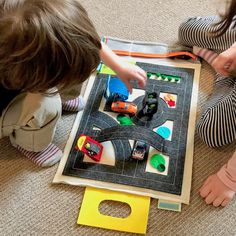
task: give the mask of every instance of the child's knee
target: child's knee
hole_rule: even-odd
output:
[[[59,95],[51,96],[46,97],[42,95],[35,96],[33,95],[28,97],[22,96],[12,104],[6,111],[2,120],[2,130],[3,136],[10,136],[11,143],[15,146],[19,145],[26,150],[36,152],[41,151],[47,147],[51,142],[54,136],[55,131],[57,123],[61,115],[61,100]]]
[[[216,141],[214,135],[213,135],[209,132],[209,128],[206,126],[202,126],[202,122],[199,122],[197,126],[197,132],[204,143],[209,147],[214,148],[219,147],[216,143]]]
[[[194,45],[189,45],[188,39],[190,36],[189,31],[190,33],[190,31],[193,26],[193,22],[198,18],[196,17],[192,17],[194,18],[189,18],[180,25],[178,31],[178,38],[180,43],[185,45],[192,46]]]
[[[218,117],[216,117],[209,115],[210,111],[210,108],[209,111],[207,111],[203,114],[201,118],[197,124],[197,132],[204,143],[208,146],[212,148],[217,148],[225,145],[228,144],[224,142],[222,137],[224,134],[218,130],[217,129]]]
[[[210,130],[211,130],[211,125],[210,127],[209,121],[207,117],[202,117],[202,119],[198,122],[197,127],[197,132],[204,143],[208,146],[212,148],[214,148],[218,147],[217,143],[213,134]]]

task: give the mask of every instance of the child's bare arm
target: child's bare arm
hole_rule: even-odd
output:
[[[233,155],[229,160],[221,169],[217,174],[218,176],[224,184],[236,192],[236,150]]]
[[[123,61],[122,58],[121,58],[114,53],[104,44],[102,44],[102,48],[100,52],[100,56],[102,61],[113,70],[114,70],[126,85],[130,92],[132,92],[132,87],[130,83],[131,80],[136,80],[141,88],[145,87],[146,83],[146,79],[147,79],[145,71],[143,70],[139,67],[135,65],[133,65]]]

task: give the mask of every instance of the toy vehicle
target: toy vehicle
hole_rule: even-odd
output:
[[[147,145],[143,142],[139,141],[135,141],[134,146],[132,153],[132,156],[131,156],[133,159],[142,160],[144,159],[147,149]]]
[[[82,152],[87,155],[92,159],[96,161],[100,161],[103,150],[103,146],[98,142],[90,137],[83,134],[81,134],[77,142],[76,148]]]
[[[143,115],[145,115],[151,117],[157,112],[158,106],[158,102],[157,93],[155,92],[149,93],[147,92],[143,101]]]
[[[127,113],[130,114],[135,115],[137,111],[137,107],[136,104],[130,102],[116,101],[118,102],[113,102],[111,106],[111,110],[117,112],[123,113]]]
[[[127,100],[129,96],[129,92],[125,84],[117,77],[111,77],[111,75],[109,75],[107,82],[107,84],[106,91],[104,95],[107,100],[107,101],[111,102],[118,101],[125,101]]]

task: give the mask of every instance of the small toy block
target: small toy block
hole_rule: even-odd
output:
[[[149,210],[150,204],[150,197],[147,197],[130,194],[118,192],[87,187],[84,196],[81,208],[77,222],[78,224],[96,227],[127,232],[134,233],[142,234],[146,234],[148,219]],[[125,203],[129,205],[131,209],[131,212],[129,216],[125,218],[119,218],[101,214],[99,210],[99,206],[102,201],[116,201]]]
[[[165,163],[166,165],[165,161],[164,156],[160,154],[154,154],[150,159],[150,163],[152,167],[156,169],[160,172],[164,172],[166,168]]]
[[[129,118],[131,117],[127,117],[127,116],[123,114],[119,114],[116,119],[119,121],[120,125],[133,125],[133,123],[131,119]]]
[[[175,107],[176,103],[176,102],[170,99],[168,102],[167,102],[170,107]]]
[[[162,126],[163,127],[159,127],[157,130],[157,134],[158,134],[165,139],[168,139],[170,137],[171,133],[170,129],[168,127]]]
[[[172,211],[181,212],[181,208],[182,204],[181,203],[164,200],[160,199],[158,201],[158,206],[157,204],[158,209],[160,209]]]

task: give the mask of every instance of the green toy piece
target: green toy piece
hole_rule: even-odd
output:
[[[168,80],[169,82],[174,81],[174,82],[178,82],[180,81],[180,77],[171,75],[163,74],[162,74],[159,72],[156,73],[152,72],[147,72],[147,77],[150,78],[152,77],[150,76],[155,76],[160,79],[164,80]]]
[[[151,156],[150,162],[151,166],[158,170],[160,172],[164,172],[166,168],[165,163],[166,165],[165,161],[164,156],[160,154],[155,154]]]
[[[149,79],[152,75],[152,73],[151,72],[147,72],[147,76]]]
[[[133,125],[133,123],[131,119],[125,115],[123,114],[119,114],[117,117],[118,122],[119,120],[120,125]]]
[[[179,82],[180,81],[180,77],[175,77],[175,82]]]

